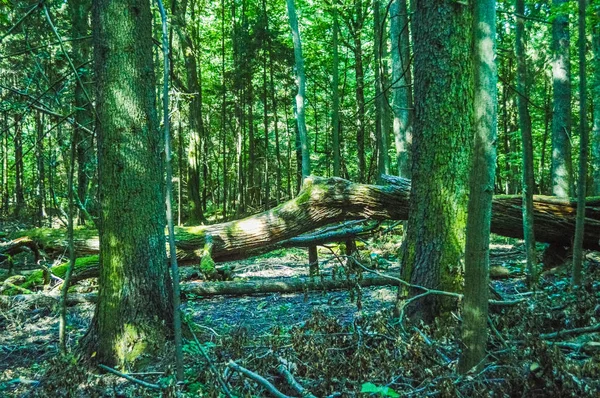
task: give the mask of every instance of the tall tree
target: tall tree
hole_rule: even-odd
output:
[[[529,86],[528,82],[525,46],[525,28],[524,21],[525,9],[524,0],[516,0],[516,12],[517,16],[516,31],[516,44],[515,48],[517,63],[517,90],[518,92],[517,101],[519,120],[519,127],[521,131],[522,143],[522,159],[523,167],[522,184],[523,206],[523,226],[527,260],[528,282],[531,286],[535,285],[537,281],[537,263],[533,219],[533,193],[535,188],[535,184],[533,170],[533,151],[532,128],[531,119],[528,106],[529,94]]]
[[[87,99],[85,87],[76,83],[74,96],[75,116],[74,137],[76,148],[77,168],[77,196],[80,203],[85,204],[88,192],[89,175],[92,171],[93,157],[92,138],[89,133],[84,131],[81,127],[86,127],[91,130],[93,126],[92,106]],[[83,0],[69,1],[69,10],[72,27],[71,34],[73,38],[82,38],[89,35],[89,16],[91,3]],[[74,40],[72,47],[72,58],[83,65],[77,70],[80,76],[79,80],[86,85],[90,84],[90,78],[89,67],[86,65],[91,56],[89,43],[82,40]],[[83,212],[79,212],[78,223],[82,224],[86,221]]]
[[[553,0],[552,4],[557,13],[552,24],[552,46],[553,50],[552,69],[554,103],[552,121],[552,164],[551,168],[552,184],[552,194],[561,197],[573,196],[573,175],[571,159],[571,146],[570,142],[571,128],[571,95],[570,58],[569,54],[570,46],[570,40],[568,14],[564,9],[569,0]]]
[[[392,95],[393,129],[397,158],[398,175],[402,177],[410,177],[411,165],[411,151],[410,146],[412,132],[410,107],[412,106],[410,99],[410,54],[407,0],[392,0],[390,7],[390,26],[392,69],[392,82],[391,87]]]
[[[403,247],[402,268],[403,279],[418,285],[452,291],[460,290],[462,285],[462,260],[464,252],[468,189],[472,136],[472,110],[473,84],[472,63],[463,60],[471,54],[472,40],[472,13],[469,7],[460,3],[441,0],[417,0],[413,20],[415,89],[415,102],[413,176],[407,232]],[[441,300],[429,297],[416,301],[412,311],[429,321],[443,310]]]
[[[375,81],[375,94],[376,130],[377,152],[378,156],[377,163],[377,169],[378,181],[381,182],[381,176],[388,173],[387,137],[388,133],[387,125],[388,121],[387,114],[387,101],[385,91],[386,89],[384,83],[385,70],[382,66],[382,52],[385,41],[382,42],[383,34],[386,30],[382,23],[380,13],[380,4],[379,0],[373,0],[374,30],[373,28],[374,40],[374,59]]]
[[[572,286],[580,286],[582,277],[583,251],[583,239],[585,223],[585,213],[587,177],[587,170],[589,139],[589,135],[587,125],[587,103],[586,58],[586,0],[579,0],[578,32],[579,34],[578,51],[579,55],[579,113],[580,119],[579,123],[580,141],[579,169],[578,182],[577,208],[576,225],[573,247],[573,261]]]
[[[459,371],[464,374],[474,367],[480,365],[485,356],[487,337],[488,300],[489,284],[489,244],[492,197],[494,192],[496,160],[497,100],[497,71],[495,63],[496,19],[496,0],[475,1],[473,26],[474,42],[474,52],[473,56],[475,79],[474,104],[474,136],[473,163],[470,174],[470,190],[468,207],[465,254],[465,279],[462,336],[463,348],[459,362]]]
[[[333,59],[332,82],[332,139],[333,161],[333,176],[340,176],[340,166],[341,162],[340,147],[340,109],[339,86],[339,20],[337,6],[335,3],[332,8],[333,20]]]
[[[295,98],[295,106],[299,143],[301,150],[301,166],[302,180],[311,174],[310,157],[305,115],[306,80],[304,66],[304,60],[296,10],[294,0],[287,0],[287,6],[290,25],[293,39],[296,74],[296,80],[298,87],[298,91]],[[309,264],[311,276],[318,273],[318,258],[316,245],[308,247],[309,255]]]
[[[592,27],[592,41],[593,57],[594,73],[592,78],[593,118],[593,126],[591,143],[593,172],[593,183],[591,188],[591,194],[595,196],[600,195],[600,7],[594,7],[592,16],[593,20]]]
[[[152,52],[152,19],[149,0],[128,0],[124,1],[98,0],[93,3],[93,34],[95,71],[98,100],[99,191],[101,204],[100,231],[100,269],[98,302],[90,328],[84,338],[84,346],[89,354],[96,353],[94,360],[109,365],[131,363],[141,355],[162,346],[169,333],[173,313],[168,269],[165,265],[165,224],[161,143],[156,112],[155,81]]]

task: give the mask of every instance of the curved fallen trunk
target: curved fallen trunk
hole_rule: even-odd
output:
[[[215,261],[224,261],[246,258],[269,247],[332,223],[348,220],[370,219],[377,220],[402,220],[407,219],[409,208],[410,180],[387,176],[386,181],[388,185],[382,186],[358,184],[339,178],[310,177],[306,179],[302,190],[297,197],[270,210],[239,220],[207,226],[183,227],[176,229],[177,255],[182,262],[198,262],[202,254],[206,236],[210,235],[213,241],[212,256]],[[545,196],[534,196],[535,228],[536,240],[562,246],[570,246],[575,229],[576,202]],[[509,237],[523,238],[521,196],[496,196],[493,201],[493,208],[491,228],[493,233]],[[600,198],[590,198],[586,211],[584,249],[600,250]],[[76,239],[76,250],[80,256],[98,253],[98,238],[87,232]],[[39,238],[29,235],[37,244],[47,252],[63,253],[66,246],[66,239],[53,238],[48,244],[43,242],[42,233],[38,233]]]

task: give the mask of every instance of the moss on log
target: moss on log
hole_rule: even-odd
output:
[[[377,220],[402,220],[407,218],[409,209],[410,181],[394,177],[387,177],[385,186],[358,184],[339,178],[308,177],[305,181],[302,191],[297,197],[270,210],[240,220],[205,226],[180,227],[176,229],[177,257],[183,263],[198,263],[204,250],[206,235],[213,238],[212,259],[216,261],[224,261],[245,258],[268,247],[332,223],[348,220],[370,219]],[[576,204],[572,201],[543,196],[534,196],[535,236],[541,242],[569,246],[575,231]],[[521,196],[496,196],[493,201],[491,232],[508,237],[523,238]],[[27,236],[50,255],[54,253],[64,253],[66,246],[66,235],[63,230],[38,229],[21,232],[18,237]],[[594,250],[600,250],[600,198],[590,198],[587,203],[584,248]],[[98,253],[98,240],[94,230],[86,229],[77,229],[75,234],[76,250],[79,257]]]

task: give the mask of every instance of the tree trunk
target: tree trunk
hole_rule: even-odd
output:
[[[310,175],[310,157],[306,124],[305,119],[306,78],[304,68],[304,61],[296,11],[295,9],[294,0],[287,0],[287,5],[288,13],[292,34],[294,49],[296,73],[296,81],[298,88],[298,92],[295,99],[295,107],[297,123],[301,149],[302,165],[302,177],[304,178]]]
[[[529,98],[529,84],[527,81],[527,69],[525,48],[524,13],[524,0],[516,0],[516,11],[517,15],[516,36],[517,80],[517,101],[519,117],[519,126],[521,131],[522,141],[522,145],[523,175],[522,180],[523,190],[523,225],[527,258],[528,283],[531,287],[537,283],[537,257],[535,247],[533,208],[533,194],[535,189],[533,157],[532,125],[527,102]]]
[[[332,223],[348,220],[407,220],[409,212],[410,181],[387,176],[386,180],[393,185],[380,186],[357,184],[338,178],[310,177],[306,179],[304,188],[297,197],[270,210],[239,220],[206,226],[176,228],[177,256],[182,263],[198,263],[206,236],[211,236],[214,242],[212,256],[215,261],[226,261],[244,258],[266,251],[265,247],[274,245]],[[539,241],[561,246],[570,246],[575,230],[576,202],[549,196],[534,196],[534,211],[536,234]],[[522,197],[518,195],[506,196],[494,197],[492,204],[491,231],[497,235],[523,239],[522,218]],[[64,254],[66,246],[64,232],[57,230],[49,236],[46,230],[21,231],[15,238],[27,237],[52,258]],[[586,227],[583,244],[584,249],[600,251],[599,237],[600,233],[600,200],[592,197],[586,204]],[[100,244],[94,230],[77,230],[74,243],[78,258],[98,254]],[[314,243],[303,241],[298,246],[304,246]]]
[[[470,181],[465,252],[465,275],[462,338],[463,348],[459,362],[459,370],[463,375],[475,367],[481,368],[486,354],[489,284],[489,247],[492,201],[495,183],[497,120],[497,73],[495,61],[496,55],[496,0],[481,0],[474,3],[473,35],[474,49],[473,59],[475,76],[474,87],[474,138],[473,163],[470,174]]]
[[[46,190],[45,189],[45,173],[44,150],[44,129],[42,120],[43,116],[37,111],[35,115],[36,121],[36,129],[37,133],[35,149],[36,149],[36,155],[38,176],[37,183],[37,210],[38,226],[41,227],[46,217],[45,204],[46,204],[45,197]]]
[[[552,122],[552,165],[551,169],[552,183],[552,194],[561,197],[573,197],[573,175],[571,159],[571,89],[570,66],[570,40],[568,14],[560,10],[569,0],[553,0],[552,5],[558,9],[557,13],[552,23],[552,43],[553,53],[552,68],[554,104]]]
[[[364,23],[364,18],[362,8],[362,0],[358,0],[355,7],[356,13],[354,25],[354,35],[353,33],[354,46],[356,89],[356,102],[357,106],[356,121],[356,137],[358,161],[358,181],[365,184],[367,175],[366,165],[365,142],[365,135],[366,131],[365,120],[365,106],[364,83],[364,76],[361,31]]]
[[[374,59],[375,81],[375,114],[377,149],[378,158],[377,159],[377,181],[381,184],[381,177],[388,173],[388,169],[387,138],[388,130],[386,126],[388,122],[387,113],[387,104],[384,81],[385,70],[382,65],[382,54],[383,48],[386,43],[382,45],[382,38],[385,37],[382,33],[386,30],[381,21],[380,12],[380,4],[379,0],[373,0],[372,4],[374,17]]]
[[[575,287],[580,285],[582,277],[583,249],[584,230],[586,218],[586,211],[587,171],[589,138],[587,120],[587,101],[586,60],[586,4],[586,0],[579,0],[579,20],[578,25],[579,41],[578,45],[579,59],[579,114],[580,118],[579,122],[580,142],[579,169],[578,181],[577,210],[576,228],[573,246],[573,258],[572,285]]]
[[[472,51],[472,13],[469,7],[458,3],[439,0],[422,0],[417,2],[413,19],[415,87],[415,117],[413,143],[414,153],[412,169],[413,180],[406,238],[403,245],[402,271],[404,279],[418,285],[450,291],[460,291],[462,287],[462,262],[464,250],[468,192],[468,175],[471,164],[472,130],[472,109],[473,75],[471,62],[466,62]],[[444,310],[442,303],[449,301],[428,297],[415,303],[411,310],[425,320],[431,320]]]
[[[77,193],[78,201],[85,205],[87,201],[88,192],[89,176],[93,174],[93,150],[92,145],[93,137],[78,126],[82,126],[92,129],[93,123],[92,104],[89,104],[85,92],[85,88],[76,83],[74,97],[75,114],[74,139],[76,144],[77,172]],[[91,6],[89,2],[82,0],[77,0],[69,3],[69,9],[72,26],[71,31],[72,38],[86,37],[89,33],[90,28],[88,23]],[[72,58],[82,63],[90,59],[90,52],[91,48],[88,42],[82,41],[73,41],[72,54]],[[78,71],[80,81],[87,86],[90,85],[90,75],[87,68],[80,68]],[[85,223],[85,219],[84,212],[79,211],[77,223],[81,225]]]
[[[592,86],[593,118],[593,127],[591,144],[593,172],[593,180],[591,194],[595,196],[600,195],[600,7],[594,7],[593,10],[592,38],[593,60],[594,70]]]
[[[17,115],[14,120],[15,126],[14,143],[15,165],[15,194],[16,198],[15,209],[15,217],[19,217],[22,211],[25,206],[25,202],[23,189],[24,177],[24,168],[22,144],[22,115]]]
[[[410,64],[409,60],[410,54],[407,0],[392,0],[390,7],[390,24],[392,67],[392,90],[393,132],[397,156],[398,175],[405,178],[409,178],[411,169],[411,152],[410,145],[412,138],[411,113],[409,109],[412,105],[410,101]]]
[[[333,176],[340,177],[340,172],[341,157],[340,148],[340,117],[339,78],[339,22],[337,6],[335,4],[332,9],[333,17],[333,59],[332,82],[332,140],[333,162]]]
[[[95,353],[94,360],[109,366],[131,364],[142,355],[162,347],[169,333],[168,325],[172,325],[171,283],[165,261],[163,173],[155,94],[155,76],[153,72],[151,14],[149,1],[129,0],[125,2],[99,0],[93,3],[93,32],[96,82],[99,95],[97,110],[98,115],[99,177],[101,208],[99,301],[90,328],[84,338],[83,347],[91,355]]]

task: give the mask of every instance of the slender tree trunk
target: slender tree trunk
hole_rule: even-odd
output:
[[[131,0],[116,2],[109,0],[98,0],[93,3],[93,32],[96,84],[99,95],[97,110],[99,121],[98,128],[100,200],[102,204],[100,223],[100,259],[99,298],[90,328],[84,338],[83,347],[93,360],[109,366],[131,364],[142,355],[161,348],[167,338],[173,315],[170,278],[165,262],[163,171],[158,118],[156,113],[155,80],[152,54],[153,50],[150,3],[144,0]]]
[[[465,274],[462,341],[464,346],[459,362],[459,371],[464,374],[474,367],[481,368],[486,354],[489,280],[489,244],[492,202],[496,162],[497,98],[497,72],[495,63],[496,53],[495,49],[496,31],[496,0],[481,0],[474,3],[474,18],[473,23],[475,88],[474,95],[474,139],[473,162],[470,174],[470,192],[469,196],[465,253]]]
[[[576,228],[573,246],[573,261],[572,286],[580,286],[582,278],[583,248],[584,231],[586,214],[586,200],[587,170],[589,139],[587,120],[587,111],[586,52],[586,0],[579,0],[579,20],[578,25],[579,41],[578,45],[579,59],[579,113],[580,119],[579,123],[580,141],[579,171],[578,182],[577,213]]]
[[[568,14],[558,11],[552,23],[552,43],[553,53],[552,67],[554,102],[552,122],[552,194],[561,197],[573,197],[573,175],[571,159],[571,146],[570,142],[571,130],[571,93],[570,60],[569,52],[570,48],[570,40]],[[560,10],[569,0],[553,0],[552,5]]]
[[[382,40],[382,31],[385,31],[385,27],[382,26],[380,14],[380,4],[379,0],[373,0],[372,4],[374,17],[374,59],[375,81],[375,116],[376,130],[377,152],[378,156],[377,161],[377,179],[380,184],[382,175],[388,174],[387,149],[387,130],[384,125],[388,122],[386,116],[386,111],[387,103],[384,91],[386,90],[383,83],[384,75],[384,71],[382,67],[382,54],[383,49]]]
[[[276,172],[276,183],[277,187],[276,192],[276,203],[279,204],[281,200],[282,178],[282,168],[283,166],[281,158],[281,152],[279,138],[279,124],[277,108],[277,98],[275,90],[273,63],[273,53],[270,39],[268,43],[269,50],[270,66],[269,70],[270,78],[271,99],[274,121],[275,148],[277,165]]]
[[[2,152],[3,156],[2,165],[2,213],[7,216],[9,209],[9,201],[10,193],[8,181],[8,155],[9,157],[8,148],[8,114],[5,112],[4,117],[5,126],[4,133],[2,136]]]
[[[595,7],[593,12],[592,37],[593,58],[594,70],[592,87],[593,109],[593,126],[591,143],[593,172],[593,181],[591,194],[595,196],[600,195],[600,7]]]
[[[340,109],[339,88],[339,30],[340,30],[339,26],[337,5],[334,4],[332,9],[333,17],[333,49],[332,94],[332,100],[333,104],[332,111],[332,139],[333,161],[333,175],[340,177],[340,163],[341,159],[340,148],[340,122],[339,113]]]
[[[532,126],[527,101],[529,97],[529,92],[525,49],[524,12],[524,0],[516,0],[516,12],[517,16],[516,33],[517,82],[517,99],[519,118],[519,122],[522,138],[523,180],[522,178],[523,190],[523,225],[527,258],[528,284],[534,287],[537,283],[537,257],[536,253],[533,220],[533,194],[535,189],[533,157]]]
[[[287,6],[289,19],[291,28],[294,47],[296,75],[296,81],[298,88],[295,100],[295,105],[296,117],[300,142],[302,160],[301,165],[303,178],[310,175],[310,157],[308,139],[305,117],[306,80],[304,68],[304,61],[296,11],[295,9],[294,0],[287,0]]]
[[[227,217],[227,197],[228,175],[226,139],[226,126],[225,122],[226,118],[226,88],[225,75],[226,71],[225,66],[225,0],[222,0],[221,7],[222,5],[221,13],[222,22],[221,43],[221,75],[222,79],[221,86],[222,93],[221,104],[221,128],[223,177],[223,208],[222,217],[224,221]]]
[[[364,76],[362,46],[361,32],[363,23],[362,0],[356,1],[356,20],[354,36],[355,75],[356,81],[356,102],[357,106],[356,123],[356,135],[358,162],[358,180],[362,183],[366,182],[367,171],[366,169],[365,136],[366,132],[365,121],[365,106],[364,83]]]
[[[471,164],[473,84],[472,62],[466,62],[472,51],[472,13],[469,6],[442,0],[418,0],[413,17],[415,92],[414,154],[412,167],[413,181],[407,230],[403,248],[402,269],[403,278],[414,284],[451,291],[462,290],[462,261],[464,252],[468,191],[468,177]],[[409,311],[427,320],[431,320],[445,310],[444,301],[438,298],[426,297],[417,301]]]
[[[93,160],[92,136],[77,126],[82,126],[93,129],[93,121],[92,104],[88,103],[84,88],[79,84],[75,84],[74,103],[76,111],[74,118],[77,124],[74,128],[74,138],[76,145],[77,173],[77,193],[78,201],[84,205],[87,201],[89,180],[94,171]],[[90,28],[89,18],[91,3],[83,0],[69,1],[69,10],[72,27],[71,34],[73,38],[88,36]],[[82,63],[90,59],[91,46],[85,41],[72,41],[72,58],[78,62]],[[80,81],[87,86],[91,81],[88,68],[80,68],[78,72]],[[76,223],[81,224],[85,223],[84,213],[79,210]]]
[[[201,182],[202,155],[202,141],[204,137],[203,103],[201,77],[201,69],[197,61],[197,51],[191,36],[185,32],[185,25],[178,27],[178,31],[184,55],[186,72],[187,88],[191,96],[191,100],[189,104],[189,128],[190,140],[188,150],[188,172],[187,187],[189,202],[189,222],[194,223],[199,223],[205,220],[204,215],[204,209],[201,194],[202,186],[206,181]],[[197,33],[192,36],[197,37]]]
[[[412,126],[410,92],[410,58],[409,35],[407,0],[392,0],[390,7],[390,24],[392,67],[392,83],[391,87],[392,93],[393,129],[397,158],[398,175],[410,179],[412,158],[410,144],[412,140]]]
[[[35,149],[36,147],[36,155],[38,176],[37,183],[37,211],[38,225],[41,227],[46,216],[45,205],[45,173],[44,150],[44,126],[42,122],[42,115],[37,111],[35,115],[36,121],[36,129],[37,133]]]
[[[269,169],[269,128],[268,105],[268,91],[267,68],[267,62],[268,58],[266,49],[263,52],[263,117],[264,139],[264,179],[263,177],[264,185],[264,195],[263,205],[265,208],[269,208],[270,192]],[[265,17],[266,15],[266,8],[265,10]],[[265,3],[263,0],[263,6]]]
[[[22,115],[17,115],[14,119],[15,128],[14,141],[15,167],[15,193],[16,197],[15,210],[15,217],[20,217],[21,213],[25,206],[25,202],[23,189],[24,177],[24,168],[22,142]]]

